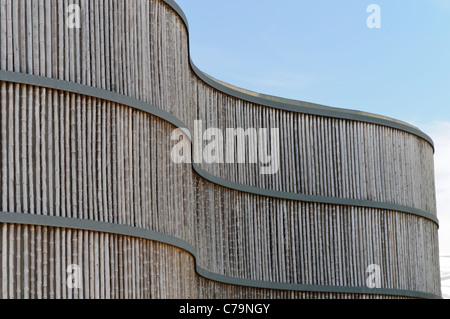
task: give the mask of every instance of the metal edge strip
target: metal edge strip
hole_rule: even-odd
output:
[[[207,75],[196,66],[193,61],[190,54],[189,27],[187,18],[183,11],[174,0],[161,0],[174,10],[179,16],[183,22],[187,30],[189,53],[189,59],[190,65],[194,73],[204,82],[210,86],[222,92],[242,100],[272,108],[293,112],[307,114],[336,118],[351,120],[370,123],[393,128],[413,134],[427,141],[432,147],[434,152],[434,143],[430,136],[429,136],[417,128],[401,121],[378,115],[360,111],[338,108],[300,101],[296,101],[299,105],[295,105],[288,99],[277,97],[271,97],[272,99],[265,98],[263,94],[255,93],[255,95],[249,94],[232,87],[232,85],[227,86]]]
[[[62,228],[82,230],[121,235],[155,241],[182,249],[192,255],[194,259],[197,274],[209,280],[226,284],[246,287],[281,290],[308,292],[362,294],[397,296],[426,299],[442,299],[441,296],[426,292],[396,289],[359,287],[319,285],[309,285],[252,280],[222,275],[210,272],[197,265],[197,258],[196,249],[190,244],[183,240],[173,236],[158,232],[130,226],[89,220],[84,220],[73,218],[44,215],[27,214],[6,212],[0,212],[0,223],[37,226]]]
[[[394,204],[374,201],[332,197],[301,194],[278,191],[254,187],[229,181],[206,172],[201,169],[193,162],[193,166],[196,173],[205,179],[213,183],[230,189],[252,194],[281,199],[285,199],[289,200],[307,202],[326,204],[331,204],[345,206],[350,206],[372,208],[406,213],[416,215],[430,220],[439,225],[439,221],[437,217],[427,212],[415,208]]]
[[[171,114],[155,106],[127,96],[106,90],[66,81],[14,72],[0,70],[0,81],[10,82],[64,91],[70,93],[80,94],[128,106],[153,115],[162,119],[190,134],[189,130],[183,122]],[[192,160],[192,166],[195,172],[203,178],[213,183],[227,188],[257,195],[283,199],[327,204],[364,207],[382,209],[402,212],[422,217],[431,220],[439,227],[439,221],[437,217],[430,213],[416,208],[387,203],[373,201],[331,197],[317,196],[277,191],[245,185],[229,181],[211,174],[201,169]]]

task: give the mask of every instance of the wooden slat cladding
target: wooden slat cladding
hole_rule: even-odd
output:
[[[232,102],[222,103],[222,97],[208,92],[208,96],[200,104],[199,109],[206,110],[199,118],[203,120],[205,130],[209,127],[217,127],[223,130],[230,127],[255,128],[280,128],[280,171],[275,175],[261,175],[261,163],[253,164],[202,164],[200,168],[231,181],[252,186],[272,189],[277,191],[320,196],[369,200],[413,207],[436,214],[434,184],[433,150],[429,143],[409,133],[390,128],[367,123],[288,112],[259,106],[244,102]]]
[[[5,1],[0,10],[2,19],[0,49],[1,69],[55,78],[113,91],[151,103],[169,112],[186,123],[193,131],[193,120],[203,120],[205,128],[216,127],[223,129],[230,127],[280,128],[281,166],[277,175],[260,176],[260,165],[202,165],[203,169],[223,178],[252,186],[302,194],[379,201],[412,207],[436,214],[434,187],[433,149],[427,142],[409,133],[373,124],[295,113],[264,107],[240,100],[213,89],[195,76],[189,65],[188,36],[182,21],[169,6],[159,0],[119,1],[107,0],[70,2],[80,5],[82,10],[81,29],[68,29],[65,25],[67,3],[63,1],[26,1]],[[19,17],[25,21],[18,24],[14,17]]]
[[[170,152],[173,145],[170,136],[175,127],[158,118],[137,110],[94,98],[52,90],[0,82],[1,110],[0,125],[4,148],[1,152],[1,210],[5,211],[77,218],[129,225],[146,228],[156,226],[158,230],[188,240],[193,238],[192,231],[180,229],[176,225],[192,225],[194,208],[192,184],[193,173],[191,165],[177,165],[170,160]],[[177,220],[161,221],[166,212],[178,212]],[[7,91],[16,90],[3,100]]]
[[[228,285],[208,280],[198,276],[195,272],[194,261],[191,255],[184,251],[161,243],[124,236],[85,231],[49,227],[1,224],[0,235],[9,239],[2,247],[0,255],[2,263],[7,265],[0,274],[2,279],[1,298],[5,298],[110,299],[125,298],[129,299],[156,298],[184,299],[201,298],[238,298],[263,299],[294,298],[298,299],[323,298],[331,298],[328,293],[320,293],[285,291]],[[68,289],[67,284],[68,276],[67,267],[73,264],[81,265],[80,289]],[[372,299],[381,297],[376,295],[338,293],[333,296],[342,299]],[[386,298],[402,298],[397,296],[382,296]]]
[[[295,298],[385,298],[390,296],[298,292],[234,286],[208,280],[195,273],[195,262],[203,269],[219,275],[259,281],[341,287],[366,287],[368,265],[379,264],[382,270],[382,288],[414,291],[440,295],[437,225],[428,219],[392,210],[303,202],[249,194],[219,186],[197,175],[190,164],[177,165],[171,161],[170,152],[176,142],[170,140],[174,126],[155,116],[115,102],[43,87],[0,81],[0,211],[20,214],[56,216],[133,226],[170,235],[190,243],[197,251],[196,261],[188,252],[160,243],[119,235],[69,229],[3,223],[0,230],[1,288],[2,298]],[[82,29],[70,29],[65,26],[67,1],[0,0],[0,70],[52,78],[116,92],[155,105],[183,121],[193,133],[195,120],[202,120],[204,128],[280,128],[280,171],[273,175],[260,175],[259,165],[199,165],[204,171],[233,182],[276,191],[398,204],[436,214],[432,145],[416,135],[390,127],[352,120],[284,111],[241,100],[214,89],[198,78],[190,67],[187,29],[176,12],[161,0],[73,0],[82,7]],[[83,291],[71,290],[65,285],[66,266],[76,262],[83,268]]]
[[[2,108],[0,120],[2,129],[1,184],[2,211],[78,218],[134,226],[164,233],[186,240],[198,250],[197,263],[204,269],[227,276],[257,280],[317,285],[354,286],[365,286],[367,266],[376,262],[384,269],[383,288],[439,292],[439,270],[436,264],[438,253],[435,224],[428,220],[411,215],[374,209],[297,202],[241,193],[215,185],[194,174],[190,165],[177,165],[170,160],[170,152],[174,142],[169,139],[175,127],[156,117],[121,105],[84,96],[30,86],[2,83],[0,85]]]

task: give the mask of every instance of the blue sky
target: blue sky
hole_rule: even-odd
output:
[[[397,118],[417,125],[435,120],[450,119],[450,26],[450,0],[374,0],[370,1],[354,0],[339,1],[333,0],[269,0],[229,0],[225,1],[197,0],[176,0],[187,15],[190,26],[191,48],[193,60],[200,69],[216,78],[241,87],[263,93],[339,107],[362,110]],[[376,3],[381,7],[382,29],[369,29],[365,23],[369,14],[365,11],[370,3]]]
[[[360,110],[392,117],[416,125],[432,137],[436,145],[436,180],[441,254],[450,256],[450,128],[450,0],[370,0],[347,0],[343,1],[329,0],[176,0],[187,16],[190,27],[191,54],[194,62],[202,71],[218,79],[249,90],[289,98],[338,107]],[[368,29],[366,22],[369,15],[366,10],[371,3],[381,6],[381,29]]]

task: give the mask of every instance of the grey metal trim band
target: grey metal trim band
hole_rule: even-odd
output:
[[[322,116],[327,117],[344,119],[370,123],[393,128],[413,134],[425,140],[434,148],[434,142],[429,136],[417,128],[404,122],[383,116],[360,111],[326,106],[302,101],[298,101],[272,96],[262,94],[241,89],[228,84],[223,83],[207,75],[199,69],[194,63],[190,55],[189,27],[187,19],[184,13],[175,1],[171,0],[161,0],[173,9],[180,17],[186,27],[187,31],[189,50],[189,59],[192,70],[201,80],[210,86],[224,93],[243,100],[268,107],[292,112]]]
[[[22,84],[47,88],[50,89],[59,90],[71,93],[79,94],[128,106],[148,113],[158,117],[180,128],[186,128],[186,125],[180,120],[169,113],[155,106],[134,98],[125,95],[110,91],[89,86],[72,82],[64,81],[57,79],[15,72],[0,70],[0,81],[12,82]]]
[[[191,138],[189,130],[183,122],[171,114],[153,105],[144,102],[137,99],[113,92],[80,84],[49,78],[14,72],[0,70],[0,81],[4,81],[29,85],[57,90],[84,95],[128,106],[150,114],[160,118],[183,130]],[[431,220],[439,227],[439,221],[437,217],[430,213],[416,208],[387,203],[365,200],[307,195],[302,194],[276,191],[272,190],[254,187],[229,181],[216,176],[204,171],[200,168],[192,160],[192,166],[195,172],[203,178],[213,183],[227,188],[252,194],[282,199],[328,204],[374,208],[402,212],[422,217]]]
[[[205,179],[213,183],[227,188],[244,192],[263,196],[296,201],[309,202],[327,204],[373,208],[392,211],[396,211],[416,215],[430,220],[439,225],[439,221],[437,217],[425,211],[410,207],[395,204],[373,201],[344,198],[310,195],[278,191],[255,187],[250,186],[229,181],[211,174],[202,170],[193,162],[193,167],[196,173]]]
[[[371,289],[367,287],[334,286],[324,285],[309,285],[251,280],[240,278],[226,276],[210,272],[197,265],[196,249],[192,245],[181,239],[162,233],[135,227],[95,221],[53,216],[16,213],[4,212],[0,212],[0,223],[41,226],[73,229],[106,233],[111,234],[121,235],[155,241],[176,247],[189,253],[193,256],[197,274],[207,279],[226,284],[248,287],[279,290],[299,291],[304,292],[339,293],[379,295],[399,296],[415,298],[430,299],[443,299],[439,296],[429,293],[417,291],[380,288]]]

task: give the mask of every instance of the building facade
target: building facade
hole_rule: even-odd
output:
[[[0,180],[0,261],[1,298],[437,298],[441,296],[433,159],[433,141],[421,131],[405,123],[376,115],[266,96],[238,89],[211,78],[197,69],[190,59],[187,20],[178,6],[172,0],[88,0],[60,1],[3,0],[0,4]],[[198,162],[177,164],[172,159],[174,130],[181,127],[190,139],[199,120],[205,129],[250,128],[278,128],[278,143],[270,150],[279,154],[279,169],[273,174],[262,174],[260,165]],[[68,17],[68,5],[77,5],[69,11],[80,16]]]

